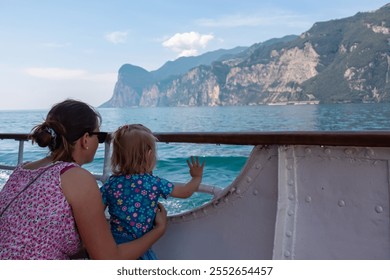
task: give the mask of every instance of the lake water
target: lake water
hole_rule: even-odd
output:
[[[103,118],[102,131],[114,131],[117,127],[126,123],[142,123],[155,132],[202,132],[269,131],[345,131],[390,130],[390,104],[333,104],[329,105],[246,106],[228,107],[186,107],[142,108],[106,108],[98,109]],[[247,146],[176,144],[158,143],[158,162],[155,174],[173,181],[184,182],[190,179],[187,166],[185,160],[192,155],[200,156],[206,162],[203,183],[223,188],[229,185],[239,173],[245,163],[252,148]],[[0,133],[29,133],[32,127],[42,122],[46,116],[48,110],[33,110],[29,111],[0,111]],[[195,207],[209,200],[210,196],[206,194],[195,194],[189,199],[183,200],[169,199],[165,204],[171,214]],[[15,165],[17,161],[18,143],[12,140],[0,140],[0,164],[8,164]],[[24,146],[25,154],[24,161],[36,159],[45,155],[48,151],[28,142]],[[103,162],[103,144],[97,152],[94,162],[83,166],[94,173],[101,173]],[[9,175],[9,171],[0,171],[0,190]]]

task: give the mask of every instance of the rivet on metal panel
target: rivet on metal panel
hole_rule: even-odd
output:
[[[289,210],[288,212],[288,216],[293,216],[294,215],[294,211],[293,210]]]
[[[338,203],[339,208],[340,207],[344,207],[346,204],[344,200],[339,200]]]
[[[291,231],[287,231],[286,234],[287,237],[292,237],[292,235],[293,235]]]
[[[294,169],[293,168],[292,165],[287,165],[287,169],[290,170]]]
[[[294,184],[294,179],[293,181],[292,179],[288,181],[288,185],[293,186]]]
[[[312,199],[310,196],[306,196],[305,201],[308,203],[310,203]]]
[[[329,155],[331,152],[332,151],[328,148],[327,147],[324,151],[324,153]]]
[[[291,193],[288,197],[289,200],[294,200],[295,196],[292,194]]]
[[[251,183],[252,182],[252,178],[248,177],[246,179],[247,183]]]
[[[205,208],[203,209],[202,210],[203,214],[207,214],[207,210]]]
[[[215,200],[217,201],[214,201],[213,206],[215,208],[219,206],[220,201],[219,200]]]
[[[375,155],[375,153],[372,149],[368,148],[366,148],[365,156],[367,157],[371,157]]]
[[[345,151],[345,154],[349,155],[352,155],[353,151],[350,149],[345,149],[344,153]]]
[[[229,197],[224,197],[223,201],[226,203],[227,203],[229,199],[227,198]]]
[[[379,205],[378,204],[375,208],[375,211],[378,213],[382,213],[383,211],[383,207]]]
[[[287,258],[291,256],[291,252],[289,251],[285,251],[284,256]]]
[[[259,191],[258,190],[254,190],[253,193],[254,195],[258,195]]]
[[[308,154],[312,153],[311,152],[311,149],[309,148],[305,148],[305,152]]]
[[[258,146],[258,150],[260,151],[264,150],[268,150],[265,148],[268,146]]]
[[[237,194],[241,194],[241,190],[240,189],[236,189],[235,191]]]
[[[260,164],[256,164],[255,168],[257,169],[261,169],[262,165],[259,163]]]

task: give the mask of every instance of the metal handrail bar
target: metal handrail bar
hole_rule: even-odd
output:
[[[273,132],[190,132],[154,133],[155,137],[161,142],[170,143],[216,144],[237,145],[308,145],[335,146],[349,146],[372,147],[390,147],[390,131],[277,131]],[[29,134],[17,133],[0,133],[0,140],[5,139],[11,139],[19,141],[18,160],[18,164],[23,162],[24,142],[29,141]],[[95,174],[96,179],[103,182],[108,178],[110,171],[110,162],[109,158],[111,137],[108,137],[105,143],[104,157],[104,161],[102,174]],[[215,194],[215,191],[212,186],[205,186],[201,189],[208,193]],[[16,166],[0,165],[0,169],[7,170],[13,170]]]
[[[356,146],[379,147],[390,147],[390,131],[275,131],[273,132],[171,132],[158,132],[153,134],[158,138],[160,142],[175,143],[217,144],[238,145],[312,145],[335,146]],[[0,139],[9,139],[29,141],[29,134],[23,134],[19,133],[9,134],[0,133]]]
[[[350,146],[373,147],[390,147],[390,131],[277,131],[273,132],[202,132],[190,133],[186,132],[178,133],[154,133],[160,142],[185,143],[212,144],[243,145],[310,145],[333,146]]]

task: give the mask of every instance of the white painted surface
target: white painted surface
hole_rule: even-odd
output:
[[[253,150],[248,162],[236,180],[210,203],[192,211],[171,217],[166,235],[153,247],[160,259],[390,259],[389,178],[390,148],[325,147],[319,146],[257,146]]]

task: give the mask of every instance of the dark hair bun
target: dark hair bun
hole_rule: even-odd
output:
[[[38,130],[34,135],[34,142],[35,142],[41,147],[47,147],[51,144],[52,138],[51,140],[51,136],[49,132],[44,130]]]
[[[52,139],[52,138],[46,127],[43,125],[39,125],[34,128],[32,133],[30,137],[31,138],[33,142],[37,143],[40,147],[46,147],[50,146]]]

